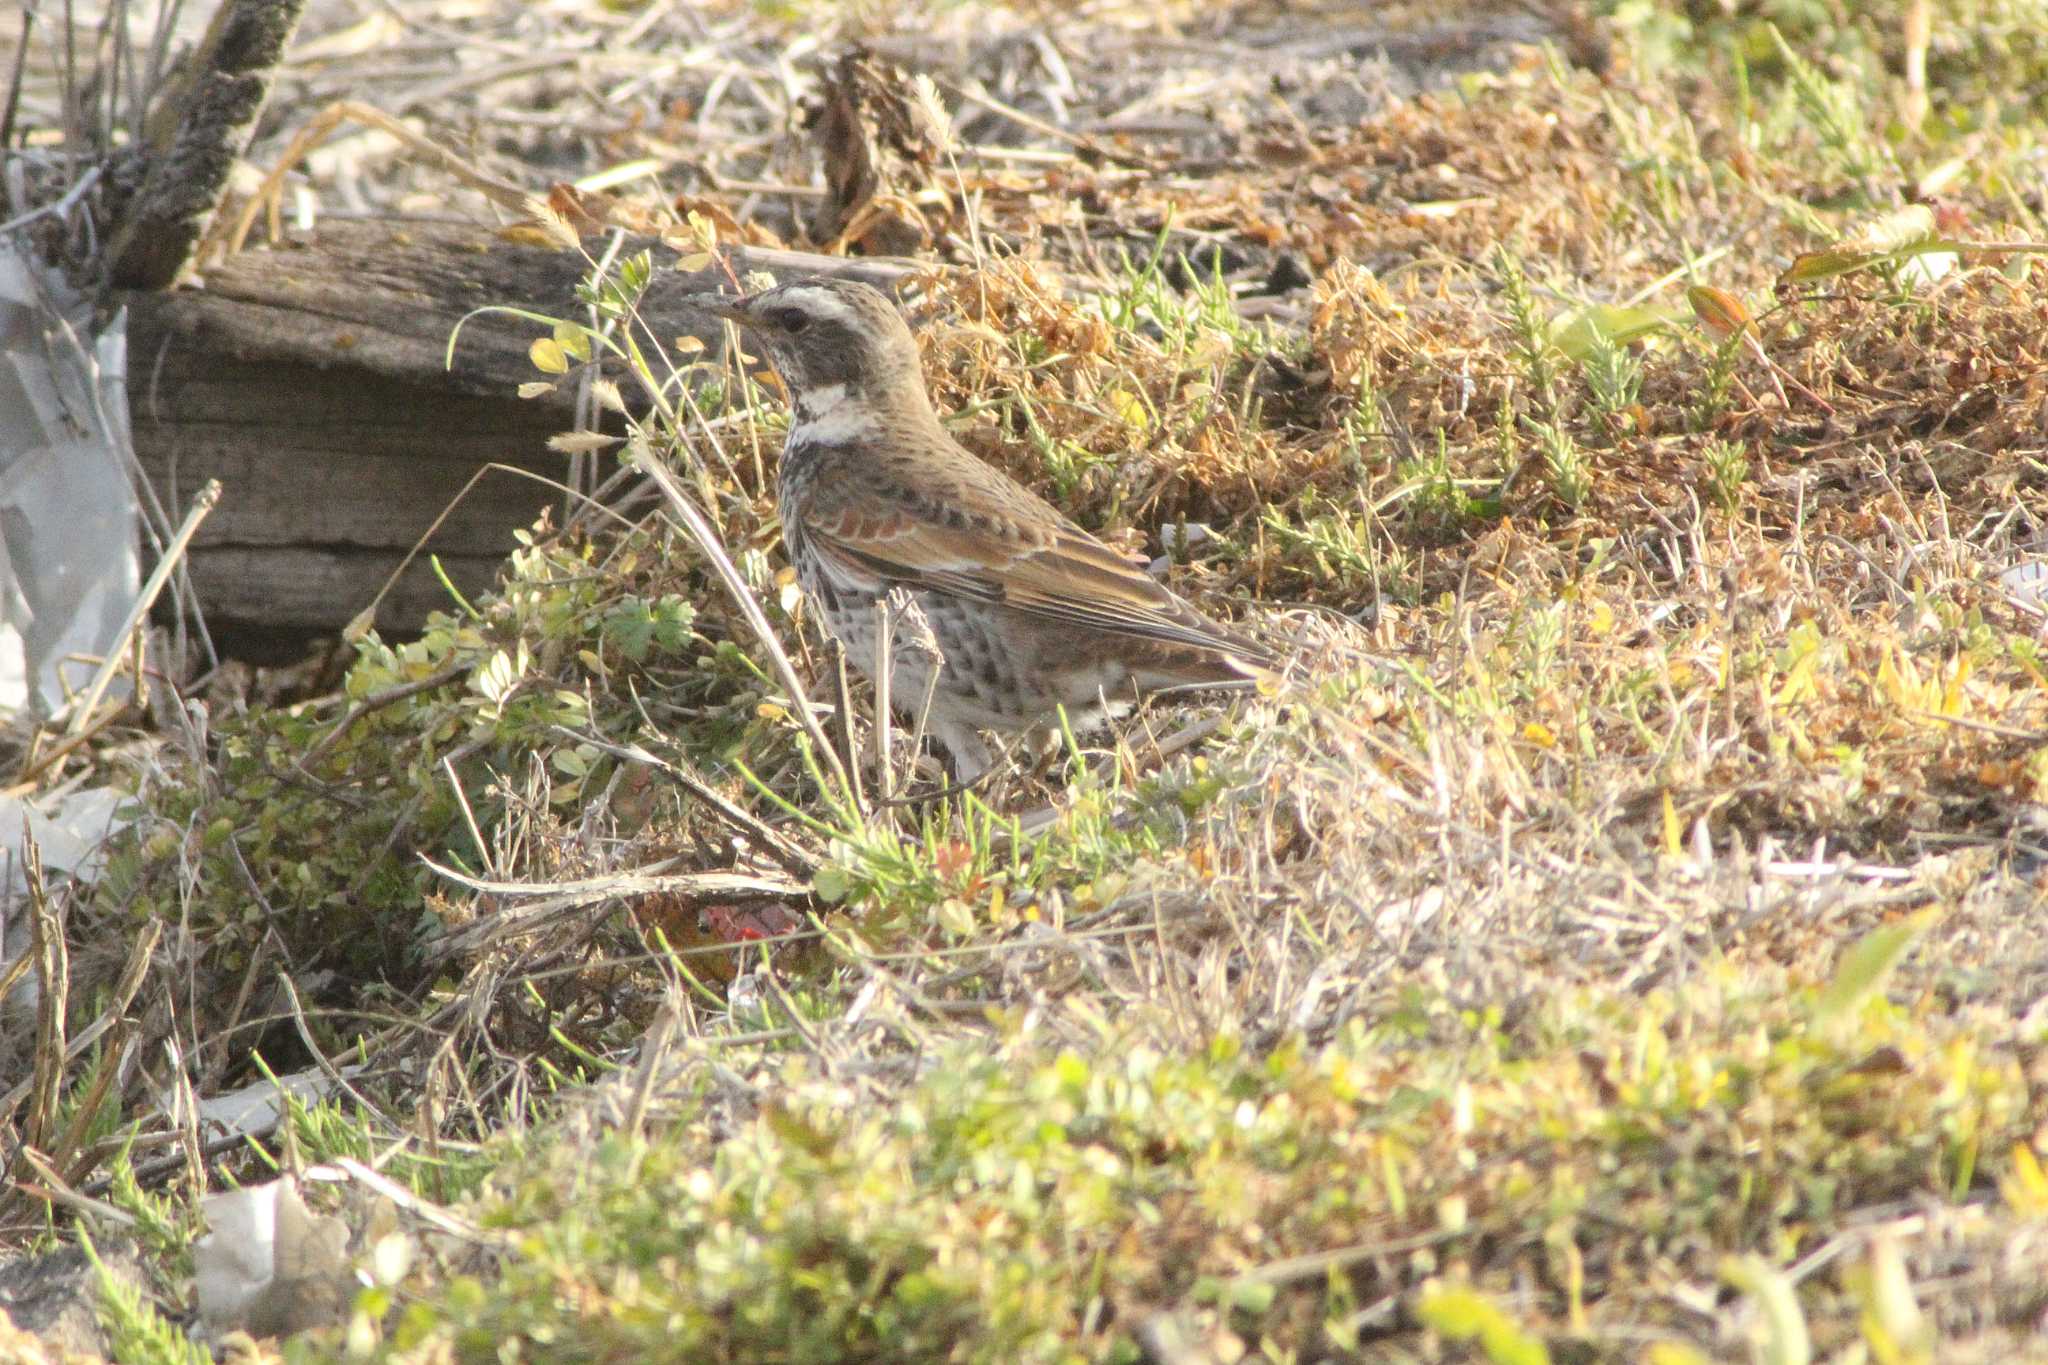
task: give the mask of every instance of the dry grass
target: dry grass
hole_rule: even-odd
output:
[[[1161,745],[1201,712],[1167,707],[974,797],[900,808],[854,799],[807,760],[786,686],[686,540],[657,519],[543,529],[509,566],[505,591],[405,648],[365,647],[349,697],[235,723],[205,788],[171,764],[138,847],[73,927],[145,912],[175,927],[144,997],[202,1094],[243,1078],[247,1054],[358,1063],[352,1102],[293,1128],[308,1157],[401,1150],[414,1186],[508,1235],[488,1262],[431,1245],[386,1343],[480,1359],[508,1335],[573,1358],[1378,1359],[2022,1359],[2039,1338],[2048,1120],[2041,814],[2048,720],[2041,605],[2011,572],[2038,561],[2048,503],[2048,312],[2027,258],[1969,251],[1933,283],[1877,266],[1774,294],[1789,262],[1890,213],[1911,180],[1939,172],[1972,241],[2041,241],[2037,124],[1881,136],[1899,33],[1852,10],[1792,40],[1835,65],[1785,63],[1741,20],[1747,95],[1705,17],[1686,64],[1649,69],[1655,24],[1554,31],[1604,78],[1512,41],[1527,15],[1418,31],[1407,14],[1288,16],[964,7],[895,23],[858,11],[830,23],[1067,130],[1065,140],[947,94],[957,156],[892,172],[931,271],[917,293],[928,372],[962,439],[1106,534],[1161,554],[1186,522],[1213,528],[1171,567],[1174,584],[1287,648],[1288,685],[1231,709],[1195,748]],[[577,61],[504,72],[436,99],[517,92],[477,118],[506,174],[688,147],[687,203],[741,237],[801,240],[783,128],[810,12],[698,9],[445,21],[436,39],[507,51],[536,23]],[[674,428],[653,423],[818,700],[836,689],[772,548],[773,399],[706,367]],[[74,1158],[91,1170],[123,1121],[170,1138],[128,1075]],[[1756,348],[1716,340],[1686,304],[1687,285],[1723,290],[1755,318]],[[1940,32],[2019,62],[2004,9],[1962,6]],[[1379,24],[1406,57],[1370,85],[1334,40]],[[1391,100],[1502,45],[1489,73]],[[205,1179],[189,1125],[176,1164],[187,1196]],[[1285,256],[1314,283],[1261,292]],[[319,988],[270,1004],[279,970]],[[338,75],[302,62],[307,102]]]

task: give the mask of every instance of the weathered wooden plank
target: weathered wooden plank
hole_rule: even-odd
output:
[[[542,325],[500,315],[469,316],[481,306],[514,306],[558,317],[583,316],[574,292],[590,267],[577,253],[513,245],[482,226],[338,222],[275,247],[245,252],[210,269],[203,288],[131,294],[130,391],[138,456],[168,502],[218,477],[226,492],[195,546],[190,567],[203,609],[220,625],[307,632],[336,629],[363,610],[398,561],[483,466],[497,461],[559,479],[567,462],[546,449],[547,439],[571,425],[571,384],[537,401],[517,398],[519,384],[539,377],[527,354]],[[530,480],[500,473],[467,493],[428,542],[466,592],[484,586],[520,527],[561,496]],[[707,335],[711,321],[677,301],[684,293],[716,287],[723,274],[673,272],[674,251],[648,239],[627,244],[652,249],[659,269],[642,311],[664,345],[683,334]],[[908,272],[905,264],[740,250],[737,267],[852,274],[886,284]],[[379,625],[402,631],[447,598],[422,557],[379,607]]]
[[[366,605],[401,561],[403,553],[311,546],[254,547],[216,546],[194,549],[188,560],[195,582],[206,596],[209,620],[229,637],[290,638],[336,630]],[[453,601],[421,559],[408,569],[379,607],[378,620],[385,628],[403,632],[417,627],[431,611],[453,609]],[[443,555],[440,560],[451,581],[468,596],[489,586],[504,560],[501,553],[483,556]],[[353,609],[336,617],[336,606],[352,602]],[[251,655],[263,657],[268,652],[257,648]]]

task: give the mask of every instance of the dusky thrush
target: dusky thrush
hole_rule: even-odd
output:
[[[928,724],[964,782],[987,770],[992,757],[978,731],[1017,732],[1047,720],[1061,706],[1078,729],[1123,712],[1143,692],[1175,687],[1244,684],[1266,675],[1274,662],[1265,650],[1218,625],[1034,493],[965,450],[948,434],[930,403],[913,334],[892,301],[868,284],[810,279],[743,296],[696,296],[704,310],[737,322],[756,338],[785,385],[792,415],[778,471],[778,501],[783,539],[806,598],[861,671],[873,676],[878,603],[898,587],[909,591],[939,647],[935,686],[929,649],[894,648],[889,687],[898,708],[915,709],[932,686]]]

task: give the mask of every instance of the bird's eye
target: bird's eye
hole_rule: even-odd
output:
[[[778,328],[789,333],[797,333],[802,331],[809,325],[810,317],[798,309],[786,308],[777,311],[773,316],[773,321]]]

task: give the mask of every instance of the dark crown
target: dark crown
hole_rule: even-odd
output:
[[[928,411],[915,340],[905,320],[886,296],[866,284],[839,280],[808,280],[786,284],[726,303],[717,310],[749,327],[781,376],[801,420],[813,398],[835,386],[842,386],[845,397],[859,402]]]

